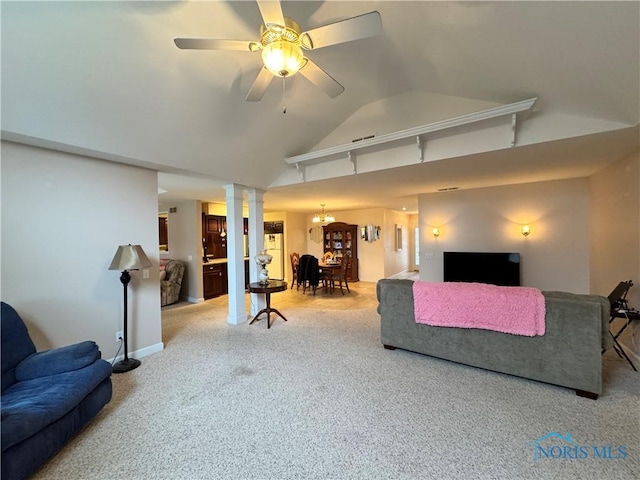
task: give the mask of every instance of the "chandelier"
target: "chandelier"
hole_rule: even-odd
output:
[[[330,213],[326,213],[324,209],[325,205],[326,204],[321,204],[321,212],[315,214],[312,220],[315,223],[322,223],[333,222],[335,221],[335,217]]]

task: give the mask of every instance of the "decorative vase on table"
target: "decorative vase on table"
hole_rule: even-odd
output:
[[[270,254],[267,253],[267,250],[261,250],[254,258],[256,262],[260,267],[260,270],[258,274],[258,282],[262,285],[268,285],[269,281],[268,272],[266,265],[270,264],[273,258]]]

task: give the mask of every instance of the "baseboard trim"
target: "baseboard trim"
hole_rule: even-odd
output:
[[[187,296],[186,298],[185,296],[185,300],[190,303],[202,303],[206,300],[203,298],[191,297]]]
[[[143,348],[134,352],[130,352],[129,355],[130,357],[139,359],[144,358],[159,352],[163,350],[164,346],[163,342],[159,342],[159,343]],[[107,359],[108,362],[113,363],[120,361],[124,359],[124,353],[114,358]]]
[[[227,322],[228,324],[237,325],[247,322],[251,317],[246,314],[247,313],[242,313],[235,317],[230,315],[227,318]]]

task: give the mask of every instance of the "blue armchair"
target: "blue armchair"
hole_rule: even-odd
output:
[[[111,374],[111,364],[100,358],[101,354],[95,342],[89,341],[37,353],[23,320],[11,306],[2,301],[1,306],[1,463],[1,479],[6,480],[22,479],[30,475],[52,456],[111,400],[112,393]]]

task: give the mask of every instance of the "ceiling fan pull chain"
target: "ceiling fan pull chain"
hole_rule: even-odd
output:
[[[286,110],[285,91],[285,78],[283,75],[282,79],[283,93],[283,114],[286,114]]]

